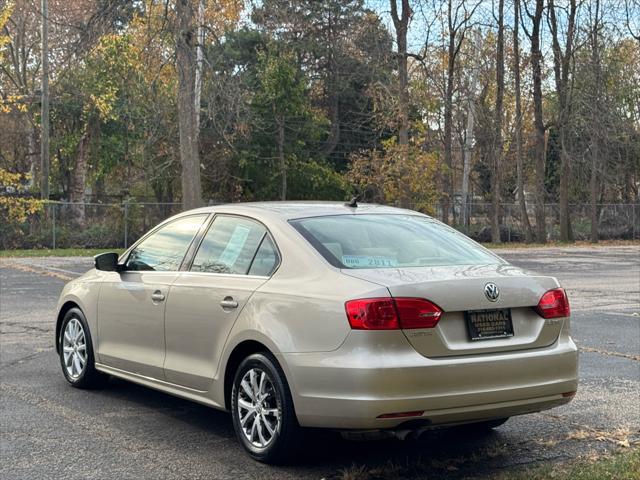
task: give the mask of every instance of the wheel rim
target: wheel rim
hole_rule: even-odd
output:
[[[87,361],[86,336],[82,325],[78,319],[72,318],[66,325],[63,333],[62,348],[64,367],[68,376],[73,379],[78,379],[85,369]]]
[[[255,447],[264,448],[270,444],[276,435],[280,428],[281,413],[278,404],[274,384],[266,372],[258,368],[254,368],[247,371],[243,377],[238,388],[237,401],[237,410],[239,423],[246,439]]]

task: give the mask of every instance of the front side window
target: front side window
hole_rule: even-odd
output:
[[[208,215],[190,215],[176,220],[164,226],[146,238],[132,250],[126,264],[126,269],[136,271],[178,271],[189,246]]]
[[[331,264],[340,268],[395,268],[427,266],[496,264],[502,261],[462,234],[449,227],[426,217],[415,215],[391,214],[363,214],[314,217],[293,220],[289,221]]]
[[[202,242],[192,264],[191,271],[199,272],[236,274],[243,275],[247,274],[258,248],[266,233],[265,227],[259,223],[245,218],[229,216],[217,216]]]

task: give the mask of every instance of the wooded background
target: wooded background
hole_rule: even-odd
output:
[[[43,216],[41,199],[68,202],[69,217],[80,227],[87,224],[87,203],[180,202],[184,210],[209,203],[287,199],[344,200],[357,193],[366,201],[394,204],[436,214],[447,223],[468,230],[472,204],[489,202],[490,236],[499,243],[507,204],[518,221],[522,240],[544,242],[549,238],[549,214],[562,242],[575,238],[571,206],[587,207],[587,236],[598,241],[604,204],[638,204],[640,157],[640,0],[376,0],[137,0],[0,0],[0,211],[5,221],[4,235],[28,234],[23,225]],[[640,207],[629,218],[636,225]]]

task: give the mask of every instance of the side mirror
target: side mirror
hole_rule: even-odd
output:
[[[97,270],[104,271],[116,271],[120,270],[118,263],[118,254],[113,252],[107,252],[94,256],[94,265]]]

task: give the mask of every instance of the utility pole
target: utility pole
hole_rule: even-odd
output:
[[[41,0],[41,13],[42,17],[41,34],[42,79],[41,92],[41,192],[41,198],[45,200],[49,199],[49,171],[50,167],[49,150],[49,71],[48,48],[48,0]]]

